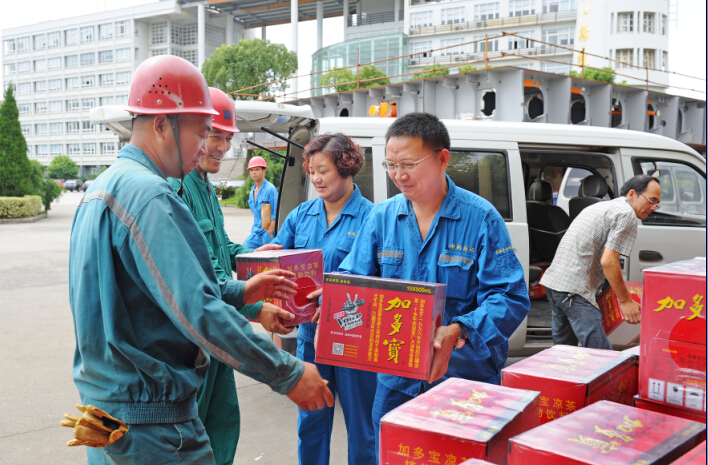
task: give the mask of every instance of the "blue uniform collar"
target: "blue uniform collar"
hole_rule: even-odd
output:
[[[354,183],[354,190],[352,194],[345,204],[339,216],[343,215],[356,216],[359,210],[359,208],[363,200],[363,198],[357,185]],[[317,198],[312,207],[307,213],[307,215],[315,216],[320,215],[325,215],[325,211],[324,202],[321,198]]]
[[[458,219],[461,217],[459,204],[457,200],[457,196],[455,190],[456,186],[449,176],[446,173],[446,179],[448,183],[448,192],[439,212],[439,217],[443,217],[451,219]],[[400,193],[402,201],[400,203],[398,211],[398,216],[407,216],[414,215],[414,212],[412,208],[411,201],[407,199]]]
[[[161,177],[166,180],[166,176],[150,158],[139,148],[130,144],[126,144],[120,151],[117,158],[128,158],[137,162],[143,165]]]

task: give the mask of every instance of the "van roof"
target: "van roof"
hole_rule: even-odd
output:
[[[630,130],[559,124],[538,124],[525,122],[472,121],[470,120],[442,120],[450,132],[452,140],[460,137],[456,135],[463,131],[467,140],[518,142],[521,147],[530,148],[534,146],[585,147],[625,147],[677,151],[691,155],[705,163],[705,158],[683,143],[663,136]],[[388,127],[396,120],[391,118],[352,117],[320,117],[320,133],[331,132],[341,132],[353,137],[384,137]]]

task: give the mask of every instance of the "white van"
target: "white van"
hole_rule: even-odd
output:
[[[636,174],[653,173],[665,177],[666,167],[681,174],[672,179],[675,195],[682,195],[699,205],[690,213],[673,212],[666,208],[652,214],[639,226],[638,235],[632,254],[623,260],[624,279],[642,281],[642,268],[706,255],[706,160],[687,145],[665,137],[634,131],[581,126],[475,121],[443,120],[451,136],[451,159],[447,172],[457,185],[483,196],[495,206],[506,222],[515,252],[523,267],[527,283],[538,279],[541,269],[530,265],[552,260],[553,243],[562,235],[562,226],[570,221],[553,209],[552,188],[544,187],[545,197],[530,199],[527,194],[534,181],[553,179],[559,184],[565,174],[575,168],[582,168],[605,179],[608,198],[614,198],[625,181]],[[334,117],[315,119],[309,107],[257,102],[237,101],[236,107],[239,118],[238,127],[243,132],[259,132],[264,127],[274,132],[288,134],[290,139],[303,146],[318,134],[340,132],[349,136],[362,147],[366,164],[354,180],[365,197],[377,203],[399,193],[381,164],[385,156],[385,134],[393,118],[356,118]],[[552,345],[550,309],[546,301],[534,300],[530,314],[510,340],[510,356],[525,356]],[[302,202],[317,196],[302,170],[302,149],[290,144],[281,188],[284,194],[279,197],[278,222],[282,222],[289,212]],[[546,210],[553,210],[561,225],[551,224],[547,232],[538,224]],[[663,191],[662,205],[671,203],[669,191]],[[110,118],[94,119],[94,123],[111,125]],[[527,208],[544,213],[527,216]],[[662,178],[662,190],[669,186]],[[539,256],[542,248],[546,258]]]

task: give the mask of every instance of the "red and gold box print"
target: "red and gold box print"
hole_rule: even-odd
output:
[[[614,351],[557,345],[502,369],[502,385],[513,388],[540,391],[541,395],[537,414],[543,424],[565,416],[600,400],[609,400],[627,405],[632,405],[636,381],[636,372],[633,357]]]
[[[509,465],[645,465],[667,465],[692,449],[705,439],[707,425],[607,401],[601,401],[560,419],[513,437],[509,443]]]
[[[707,461],[707,452],[706,441],[703,442],[673,463],[670,465],[706,465]]]
[[[280,269],[293,272],[296,276],[295,281],[298,285],[297,294],[287,300],[273,299],[267,299],[266,302],[271,302],[295,315],[294,320],[282,320],[284,327],[290,327],[310,321],[316,310],[318,303],[316,299],[310,301],[305,297],[322,286],[323,274],[323,256],[321,250],[269,250],[271,251],[255,252],[236,256],[237,264],[237,273],[240,280],[249,280],[253,275],[273,269]]]
[[[639,335],[636,329],[632,330],[631,324],[626,322],[624,315],[621,311],[619,299],[612,288],[608,288],[597,300],[598,305],[602,314],[602,324],[607,336],[620,331],[627,327],[626,335],[622,334],[616,344],[627,345],[634,343],[639,339]],[[641,304],[642,293],[643,289],[642,283],[627,281],[626,285],[633,300]]]
[[[469,459],[482,459],[497,464],[506,464],[508,439],[540,425],[536,411],[539,400],[539,392],[519,390],[452,377],[439,385],[388,413],[381,419],[380,446],[380,464],[387,465],[459,464]]]
[[[446,284],[413,282],[399,280],[326,273],[324,279],[316,362],[325,364],[427,380],[431,365],[435,330],[441,325],[444,311]]]

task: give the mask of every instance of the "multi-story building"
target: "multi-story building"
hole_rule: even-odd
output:
[[[110,165],[115,159],[120,147],[117,137],[110,130],[90,124],[89,113],[94,106],[127,104],[130,82],[135,68],[148,57],[163,54],[171,54],[183,57],[198,66],[221,44],[235,43],[243,37],[243,29],[230,14],[212,18],[205,14],[203,6],[191,8],[171,0],[136,7],[98,13],[2,30],[3,82],[5,88],[12,82],[15,86],[22,131],[27,141],[29,158],[48,164],[55,155],[69,155],[80,167],[80,175],[96,174],[101,166]]]

